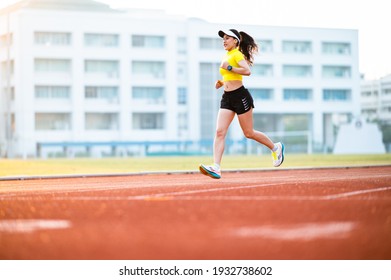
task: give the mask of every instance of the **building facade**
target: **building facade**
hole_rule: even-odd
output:
[[[361,105],[362,115],[369,121],[379,121],[379,122],[391,125],[391,75],[388,75],[377,80],[363,80],[361,83]]]
[[[382,140],[386,148],[387,153],[391,151],[391,75],[387,75],[377,80],[362,80],[361,85],[361,112],[362,116],[366,121],[376,123],[382,132]]]
[[[163,146],[186,144],[185,150],[210,151],[222,91],[213,89],[215,80],[220,78],[218,68],[225,52],[217,32],[221,29],[234,28],[245,31],[256,39],[260,47],[260,54],[256,57],[251,76],[243,80],[255,99],[254,128],[271,134],[273,139],[291,142],[291,152],[332,151],[335,139],[335,127],[360,113],[360,75],[358,69],[358,32],[354,30],[237,25],[233,26],[211,23],[201,20],[167,15],[162,12],[142,10],[118,11],[94,1],[70,1],[32,0],[21,2],[0,12],[0,156],[21,157],[68,155],[136,154],[145,153],[145,142],[162,142]],[[233,152],[243,152],[243,144],[247,152],[261,152],[245,141],[236,120],[228,136]],[[62,146],[57,143],[69,143]]]

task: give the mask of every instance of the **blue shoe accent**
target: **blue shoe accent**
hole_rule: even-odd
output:
[[[214,179],[220,179],[221,177],[220,175],[210,170],[205,166],[201,164],[199,167],[199,169],[201,173]]]

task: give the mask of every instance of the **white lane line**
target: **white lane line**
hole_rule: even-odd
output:
[[[51,197],[50,200],[77,200],[81,201],[118,200],[152,200],[150,201],[158,200],[217,200],[248,200],[286,200],[333,200],[366,194],[391,190],[391,187],[384,187],[354,191],[320,196],[312,195],[288,195],[280,196],[276,195],[246,196],[228,196],[220,195],[198,196],[191,196],[189,195],[213,192],[221,192],[235,190],[248,189],[264,187],[282,186],[282,185],[291,183],[275,183],[271,184],[263,184],[246,186],[224,187],[194,190],[180,191],[130,196],[81,196],[77,197],[67,196],[58,197],[60,196]],[[37,200],[42,200],[47,199],[40,196],[21,196],[17,197],[13,196],[12,200],[24,201]],[[0,201],[8,198],[0,196]],[[8,199],[12,199],[9,196]]]
[[[58,197],[50,198],[50,200],[54,201],[167,201],[171,200],[180,201],[324,201],[338,199],[338,197],[314,196],[299,196],[295,195],[289,196],[242,196],[228,196],[230,195],[222,196],[224,195],[217,196],[213,195],[197,196],[168,196],[162,195],[156,196],[153,195],[149,196],[96,196],[66,197]],[[351,198],[349,199],[362,200],[377,200],[375,201],[384,200],[391,200],[391,197],[364,197],[362,198]],[[42,198],[18,198],[12,200],[23,201],[42,200]]]
[[[391,190],[391,187],[382,187],[378,188],[372,189],[361,190],[349,192],[342,193],[331,195],[324,196],[324,199],[329,200],[337,199],[342,198],[359,195],[370,193],[385,191]]]
[[[0,220],[0,232],[15,233],[30,233],[34,232],[38,230],[43,230],[50,229],[50,230],[71,228],[71,222],[67,220],[54,220],[32,219],[27,219],[23,220],[16,219],[14,220]]]
[[[245,186],[225,187],[221,187],[205,189],[200,189],[184,191],[179,191],[163,193],[159,193],[147,195],[143,195],[131,196],[132,198],[137,199],[142,199],[154,196],[154,197],[165,196],[171,196],[191,194],[211,192],[220,191],[234,190],[245,189],[274,186],[278,185],[287,184],[291,183],[268,183],[266,184],[262,184]],[[39,196],[45,194],[45,195],[49,194],[53,194],[66,193],[66,194],[86,192],[92,192],[98,190],[93,188],[91,189],[81,190],[63,191],[44,193],[46,192],[38,192],[35,194],[24,193],[18,195],[16,194],[0,195],[0,200],[3,200],[9,197],[14,197],[29,196],[29,200],[34,197],[30,195]],[[111,189],[104,189],[104,191],[113,190]],[[142,189],[140,186],[138,189]],[[122,188],[125,189],[127,188]]]
[[[269,184],[265,184],[253,185],[245,186],[225,187],[211,188],[207,189],[193,190],[181,191],[169,192],[165,193],[148,195],[134,196],[133,198],[139,199],[143,199],[151,197],[157,197],[164,196],[162,197],[180,196],[194,194],[206,193],[211,192],[221,192],[235,190],[249,189],[263,187],[270,187],[278,185],[281,185],[281,183],[273,183]]]
[[[347,238],[356,227],[356,224],[352,222],[331,222],[327,223],[310,223],[278,226],[274,225],[270,225],[254,227],[241,227],[234,229],[229,232],[229,235],[244,238],[263,238],[290,241],[309,241],[319,239],[334,239]]]
[[[276,183],[274,184],[267,184],[247,186],[237,187],[215,188],[199,190],[182,191],[174,192],[170,192],[159,194],[136,196],[126,197],[129,199],[141,200],[150,198],[169,197],[173,197],[176,199],[180,199],[184,196],[191,194],[195,194],[202,193],[220,191],[235,190],[255,188],[262,187],[280,186],[280,183]],[[329,200],[341,198],[368,193],[384,191],[391,190],[391,187],[381,187],[383,188],[369,189],[337,194],[333,195],[319,196],[296,196],[298,195],[290,196],[249,196],[254,199],[259,198],[276,199],[280,199],[284,200],[288,199],[299,200],[303,199],[312,200]],[[233,199],[240,199],[242,196],[229,196],[229,198],[233,197]],[[221,198],[225,196],[219,196]]]
[[[105,191],[122,190],[137,189],[158,188],[162,186],[154,182],[141,182],[134,186],[134,182],[124,182],[116,183],[112,186],[108,185],[111,182],[96,182],[84,184],[81,182],[81,186],[73,188],[69,188],[69,185],[65,186],[65,189],[61,189],[49,187],[36,188],[29,190],[27,186],[25,190],[9,191],[4,189],[0,191],[0,200],[6,199],[10,197],[28,196],[49,195],[51,194],[56,195],[61,193],[66,194],[79,193],[97,191]],[[315,180],[311,179],[307,180],[293,176],[292,180],[266,184],[267,185],[290,185],[293,183],[298,184],[323,183],[343,180],[344,178],[334,176],[336,177],[319,178]],[[372,175],[370,176],[362,176],[349,179],[344,179],[350,181],[359,181],[363,179],[373,179],[377,178],[390,177],[389,175]],[[171,183],[170,187],[186,187],[190,182],[175,182]],[[237,183],[239,180],[229,181],[227,179],[227,183]],[[254,185],[249,187],[262,187],[266,185],[262,184],[260,185]],[[283,178],[277,177],[276,179],[285,179]],[[236,189],[241,187],[232,187]],[[225,188],[217,188],[220,189],[227,189]],[[244,188],[248,188],[245,185]],[[192,181],[191,183],[196,183]]]
[[[237,201],[299,201],[301,200],[306,201],[335,200],[365,194],[391,190],[391,187],[385,187],[373,189],[362,190],[331,195],[319,196],[311,195],[313,196],[303,195],[286,195],[282,196],[274,195],[255,195],[249,196],[244,195],[240,196],[236,195],[232,196],[228,195],[208,195],[203,196],[191,195],[194,194],[228,190],[233,190],[247,188],[245,189],[256,187],[269,187],[275,185],[281,185],[279,184],[271,184],[267,185],[247,186],[240,187],[220,188],[186,191],[162,193],[157,194],[130,196],[80,196],[76,197],[68,196],[58,196],[50,198],[50,200],[65,201],[71,200],[78,201],[108,201],[112,200],[121,201],[154,201],[177,200],[189,201],[194,200],[214,200]],[[46,200],[46,198],[38,197],[15,197],[11,200],[16,201]],[[383,197],[381,198],[377,197],[376,200],[390,200],[391,197]],[[364,200],[370,200],[371,198],[365,196]]]
[[[302,196],[298,195],[272,196],[225,196],[221,195],[203,196],[189,196],[187,195],[195,194],[219,191],[246,189],[260,187],[269,187],[282,184],[277,183],[275,184],[269,184],[237,187],[205,189],[201,190],[195,190],[172,192],[157,194],[134,196],[118,197],[120,196],[110,197],[111,196],[103,197],[96,196],[94,197],[76,197],[75,200],[149,200],[153,201],[166,200],[236,200],[238,201],[243,200],[249,201],[262,200],[291,200],[295,201],[302,200],[331,200],[353,196],[369,193],[391,190],[391,187],[385,187],[373,189],[362,190],[332,195],[320,196]]]

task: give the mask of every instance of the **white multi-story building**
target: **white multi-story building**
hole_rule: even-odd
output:
[[[390,152],[391,150],[390,131],[391,133],[391,74],[381,78],[377,80],[361,80],[361,113],[363,118],[369,122],[376,122],[379,126],[382,131],[383,141],[387,151]]]
[[[300,152],[300,142],[307,141],[314,143],[315,151],[333,150],[335,135],[335,126],[360,113],[360,76],[358,70],[358,34],[357,30],[258,26],[252,25],[227,25],[211,23],[196,19],[167,15],[162,12],[142,10],[122,11],[113,10],[104,4],[87,0],[31,0],[24,1],[0,11],[0,152],[2,156],[36,156],[38,152],[43,154],[59,152],[76,153],[85,151],[89,153],[106,152],[138,153],[141,145],[147,141],[181,141],[195,150],[203,149],[190,144],[207,142],[213,138],[221,91],[213,89],[215,80],[220,78],[218,68],[225,52],[217,33],[219,29],[234,28],[245,31],[254,37],[260,45],[260,55],[256,57],[251,76],[245,78],[245,86],[251,91],[255,101],[254,127],[271,135],[277,142],[283,133],[292,144],[286,149]],[[230,130],[229,140],[240,141],[243,137],[239,127]],[[308,131],[308,137],[304,137],[291,131]]]
[[[391,75],[388,75],[377,80],[363,80],[361,83],[361,105],[362,115],[369,121],[377,121],[388,124],[391,124]]]

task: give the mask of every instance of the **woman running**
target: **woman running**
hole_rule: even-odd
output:
[[[239,32],[233,28],[225,31],[219,30],[218,35],[223,38],[223,42],[224,48],[227,52],[220,65],[220,72],[223,79],[216,81],[215,88],[218,89],[223,86],[224,90],[221,101],[217,119],[217,126],[214,140],[213,155],[214,163],[209,166],[201,164],[199,167],[200,172],[215,179],[221,179],[221,173],[220,166],[225,145],[225,138],[229,127],[236,114],[245,137],[256,141],[266,146],[271,150],[273,160],[273,164],[276,168],[284,162],[284,144],[280,142],[275,143],[265,134],[259,131],[254,130],[253,125],[253,110],[254,106],[252,97],[248,90],[243,86],[242,77],[251,75],[250,67],[253,63],[253,54],[258,53],[258,46],[252,37],[243,31]]]

